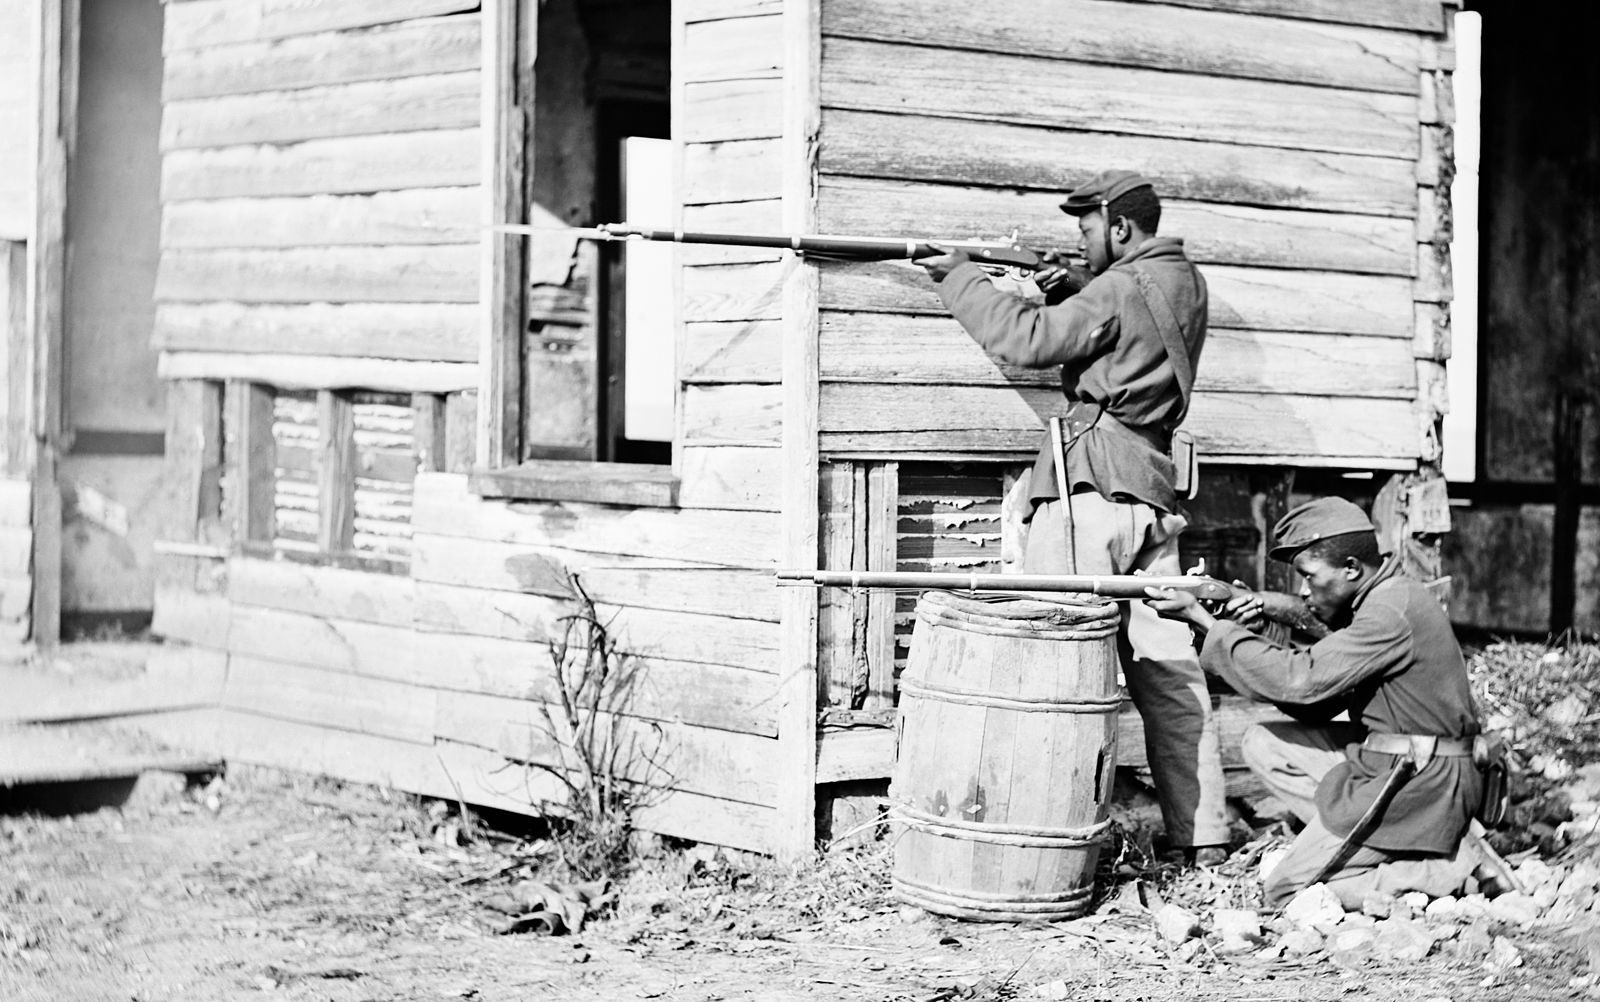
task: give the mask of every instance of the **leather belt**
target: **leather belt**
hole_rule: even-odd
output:
[[[1408,755],[1412,753],[1414,738],[1432,739],[1435,743],[1432,752],[1432,756],[1467,757],[1473,754],[1474,737],[1454,738],[1415,735],[1370,733],[1365,738],[1361,745],[1367,750],[1383,754]]]

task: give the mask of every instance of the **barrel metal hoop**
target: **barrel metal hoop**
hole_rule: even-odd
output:
[[[1026,712],[1109,713],[1121,707],[1124,698],[1120,694],[1108,697],[1087,697],[1071,700],[1061,700],[1000,696],[988,691],[951,686],[931,685],[903,675],[900,681],[901,695],[964,705],[975,705]]]
[[[1010,620],[1015,626],[992,625],[945,614],[945,607],[919,607],[916,611],[918,619],[933,626],[945,626],[959,632],[995,636],[1064,641],[1094,640],[1114,635],[1120,622],[1117,618],[1078,625],[1066,625],[1033,619],[1020,619]],[[1042,626],[1028,625],[1043,622]]]
[[[1063,905],[1085,901],[1092,896],[1093,886],[1089,885],[1060,891],[1040,892],[988,892],[939,886],[895,873],[892,879],[895,888],[903,892],[914,892],[919,895],[980,910],[1009,910],[1029,912],[1053,911]]]
[[[1061,848],[1094,845],[1101,841],[1111,824],[1109,820],[1099,822],[1087,828],[1075,829],[1052,826],[1011,825],[987,822],[967,821],[930,814],[903,802],[892,804],[892,814],[902,819],[910,828],[945,837],[972,839],[978,835],[978,840],[993,844],[1048,848]]]

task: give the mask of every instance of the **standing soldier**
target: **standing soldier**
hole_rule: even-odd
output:
[[[1130,171],[1107,171],[1070,192],[1060,209],[1078,219],[1087,270],[1056,268],[1041,274],[1043,305],[996,288],[962,251],[921,259],[949,311],[987,352],[1003,362],[1041,368],[1060,366],[1067,407],[1041,449],[1027,487],[1025,572],[1070,574],[1181,573],[1177,539],[1187,520],[1178,513],[1178,481],[1192,478],[1192,455],[1171,456],[1174,434],[1186,413],[1207,326],[1207,287],[1178,239],[1156,236],[1161,205],[1150,181]],[[1170,844],[1184,848],[1190,861],[1213,864],[1225,857],[1228,832],[1219,742],[1207,686],[1185,625],[1161,619],[1141,603],[1127,605],[1119,640],[1128,690],[1145,723],[1147,753]]]

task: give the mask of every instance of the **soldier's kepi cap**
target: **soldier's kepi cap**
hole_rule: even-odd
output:
[[[1107,170],[1095,176],[1071,191],[1060,205],[1061,210],[1069,215],[1080,216],[1099,209],[1125,194],[1141,187],[1153,187],[1152,181],[1131,170]]]
[[[1274,529],[1275,544],[1269,551],[1269,556],[1275,560],[1289,562],[1303,549],[1328,537],[1360,532],[1373,533],[1376,529],[1361,508],[1346,499],[1335,497],[1324,497],[1300,505],[1291,510],[1278,521]]]

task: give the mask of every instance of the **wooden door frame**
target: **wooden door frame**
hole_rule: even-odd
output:
[[[78,87],[80,0],[37,0],[38,55],[37,120],[34,185],[35,207],[29,246],[30,294],[22,351],[11,358],[27,360],[31,399],[17,409],[26,425],[20,436],[23,455],[13,458],[14,468],[27,473],[32,481],[32,639],[39,648],[50,649],[59,643],[61,612],[61,495],[58,477],[63,424],[63,369],[67,170],[76,134]]]

